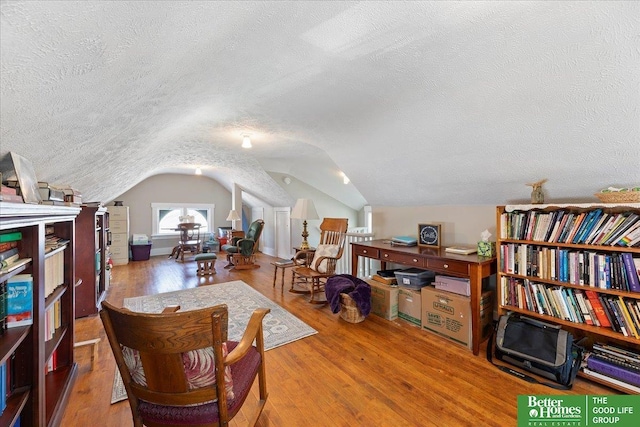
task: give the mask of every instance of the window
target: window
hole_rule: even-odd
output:
[[[176,229],[180,222],[184,222],[180,217],[193,216],[194,222],[201,224],[201,232],[207,233],[213,230],[213,222],[215,205],[211,204],[196,204],[174,203],[152,203],[152,214],[153,232],[154,236],[172,236],[178,233]]]

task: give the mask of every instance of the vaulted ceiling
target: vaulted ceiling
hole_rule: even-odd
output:
[[[236,182],[246,192],[273,206],[291,205],[290,197],[269,173],[286,173],[359,210],[364,204],[394,206],[458,204],[499,204],[528,197],[527,183],[547,178],[546,191],[552,200],[588,199],[599,188],[640,184],[640,2],[508,1],[421,2],[157,1],[1,1],[1,65],[0,156],[13,151],[31,160],[39,180],[72,185],[92,200],[111,200],[146,178],[161,173],[192,173],[196,167],[229,188]],[[242,134],[251,134],[253,149],[240,148]],[[352,180],[344,186],[341,171]]]

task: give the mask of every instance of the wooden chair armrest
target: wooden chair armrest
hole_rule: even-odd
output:
[[[315,253],[314,251],[306,250],[301,250],[297,252],[296,253],[293,258],[294,264],[297,266],[309,266],[311,263],[313,259]]]
[[[225,366],[233,364],[239,361],[247,352],[252,345],[254,340],[256,340],[258,345],[259,346],[263,344],[262,335],[263,319],[270,311],[270,309],[264,308],[258,308],[253,312],[245,331],[239,343],[227,356],[224,361]]]

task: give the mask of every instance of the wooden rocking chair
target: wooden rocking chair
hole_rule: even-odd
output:
[[[310,293],[309,302],[319,304],[327,303],[326,299],[315,298],[324,294],[324,285],[327,278],[335,275],[336,265],[343,253],[348,223],[348,218],[324,218],[320,226],[321,232],[320,241],[315,251],[307,250],[300,250],[294,257],[294,262],[297,266],[292,268],[292,283],[290,292],[297,293]],[[306,289],[300,291],[299,286]]]

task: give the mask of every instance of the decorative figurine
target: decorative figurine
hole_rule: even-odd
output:
[[[544,194],[542,186],[548,179],[544,179],[537,182],[525,184],[532,187],[531,198],[531,204],[544,204]]]

